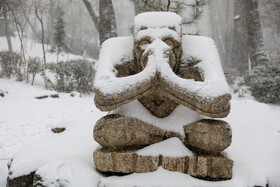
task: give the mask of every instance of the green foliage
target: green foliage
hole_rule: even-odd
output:
[[[11,78],[11,75],[16,75],[18,80],[22,80],[23,75],[22,74],[21,69],[24,64],[21,63],[21,59],[20,55],[14,52],[8,51],[4,51],[0,52],[0,60],[1,68],[2,70],[0,74],[2,78],[3,77]]]
[[[79,60],[73,60],[65,62],[60,62],[57,64],[56,71],[56,80],[57,78],[56,86],[56,90],[59,91],[66,92],[77,91],[81,93],[89,93],[93,91],[94,70],[93,65],[92,63],[86,60],[82,60],[78,59]]]
[[[57,46],[58,54],[63,46],[64,46],[66,34],[65,33],[65,29],[64,22],[63,18],[64,12],[61,7],[58,7],[57,10],[56,14],[55,27],[54,39],[55,45]]]
[[[244,78],[245,80],[246,85],[248,85],[251,92],[254,97],[258,100],[262,102],[269,103],[279,103],[280,101],[280,63],[268,63],[270,64],[266,64],[255,67],[252,71],[251,75],[249,75]]]

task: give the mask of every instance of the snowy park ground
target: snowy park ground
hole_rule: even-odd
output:
[[[142,186],[187,186],[191,185],[200,186],[244,186],[265,185],[268,181],[271,186],[280,186],[280,106],[263,104],[255,101],[246,99],[242,100],[233,99],[231,113],[225,120],[229,122],[232,127],[233,133],[233,141],[231,146],[225,151],[229,158],[234,159],[233,177],[231,181],[213,182],[206,182],[191,177],[185,174],[170,172],[160,168],[156,172],[143,174],[134,174],[122,177],[109,177],[105,178],[95,171],[92,157],[92,153],[99,145],[94,141],[92,132],[95,121],[107,113],[101,112],[94,106],[93,95],[86,95],[82,97],[72,97],[66,93],[59,93],[60,98],[35,99],[35,96],[50,94],[50,91],[46,91],[41,85],[34,86],[28,85],[23,82],[17,82],[13,80],[0,79],[0,83],[1,89],[10,92],[4,97],[0,97],[0,187],[5,186],[8,171],[6,165],[10,158],[16,158],[21,155],[20,163],[14,163],[15,167],[30,166],[19,171],[23,174],[29,170],[40,168],[39,172],[53,182],[55,178],[59,178],[65,179],[70,186],[104,186],[129,186],[133,185]],[[66,127],[66,131],[59,134],[52,133],[51,127]],[[34,154],[31,158],[27,153],[32,149]],[[55,170],[59,166],[60,170]]]

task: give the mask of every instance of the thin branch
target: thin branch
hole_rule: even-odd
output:
[[[87,9],[94,24],[97,30],[99,31],[99,23],[98,19],[99,19],[92,6],[92,3],[88,0],[83,0],[84,3]]]

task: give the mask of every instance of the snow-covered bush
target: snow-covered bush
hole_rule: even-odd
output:
[[[253,96],[258,100],[262,102],[269,103],[279,103],[280,101],[280,63],[269,63],[271,64],[266,64],[259,66],[258,66],[253,69],[251,74],[245,77],[245,83],[251,88],[249,88]]]
[[[77,91],[81,93],[88,93],[93,91],[93,90],[94,68],[92,63],[86,60],[76,59],[78,60],[73,60],[65,62],[60,62],[57,64],[56,71],[56,80],[57,78],[56,88],[58,91],[69,92],[73,91]]]
[[[28,73],[27,78],[30,74],[32,77],[32,86],[34,83],[35,77],[38,72],[39,72],[41,59],[37,57],[30,57],[27,61],[27,71]]]
[[[7,51],[3,51],[1,52],[0,53],[0,62],[2,71],[0,73],[1,77],[4,77],[11,78],[11,75],[16,75],[18,80],[23,80],[23,76],[21,70],[21,69],[23,65],[21,61],[21,59],[20,55],[14,52]]]

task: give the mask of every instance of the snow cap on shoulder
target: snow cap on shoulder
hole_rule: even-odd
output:
[[[134,18],[134,33],[136,33],[140,30],[146,27],[149,28],[158,28],[165,27],[174,28],[176,32],[180,35],[181,35],[181,26],[182,18],[178,14],[171,12],[147,12],[139,14]]]

